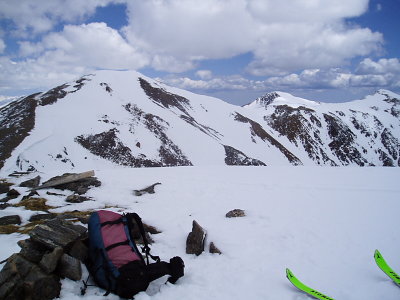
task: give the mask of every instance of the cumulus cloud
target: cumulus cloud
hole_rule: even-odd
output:
[[[236,91],[241,90],[265,90],[266,87],[262,81],[258,81],[250,80],[239,75],[233,75],[231,76],[224,76],[205,79],[193,79],[186,77],[172,76],[168,76],[164,78],[158,78],[159,80],[164,82],[167,84],[178,87],[184,89],[196,91],[221,91],[232,90]]]
[[[61,33],[52,33],[44,37],[42,41],[36,44],[28,43],[21,44],[21,52],[25,54],[35,54],[38,56],[37,61],[46,60],[49,65],[62,65],[69,64],[75,66],[82,66],[92,68],[101,68],[122,69],[129,68],[136,69],[145,66],[148,62],[147,56],[143,54],[125,41],[120,34],[116,30],[109,27],[104,23],[92,23],[77,26],[73,25],[66,25]]]
[[[195,69],[202,60],[228,59],[249,52],[252,58],[246,70],[251,75],[272,77],[261,81],[247,79],[242,76],[225,76],[215,77],[210,70],[198,70],[195,79],[176,76],[169,77],[170,84],[201,89],[264,90],[270,87],[342,87],[360,84],[364,75],[366,82],[392,85],[398,73],[399,59],[383,59],[376,61],[364,59],[358,67],[355,74],[336,68],[345,66],[351,59],[381,52],[383,41],[382,34],[346,23],[346,18],[361,16],[368,8],[368,0],[312,0],[289,0],[285,1],[263,0],[91,0],[43,0],[39,1],[19,0],[17,5],[11,0],[2,0],[0,4],[0,17],[12,21],[11,34],[20,36],[18,56],[14,63],[10,58],[2,57],[0,67],[11,81],[13,77],[27,83],[33,83],[39,75],[48,80],[57,77],[70,79],[72,73],[76,76],[93,69],[138,69],[151,66],[154,70],[178,73]],[[103,23],[93,23],[77,25],[65,25],[60,31],[59,26],[67,22],[79,24],[95,13],[97,7],[102,7],[115,3],[125,3],[128,25],[119,32]],[[6,47],[0,39],[0,55]],[[52,32],[57,25],[59,32]],[[41,38],[32,40],[31,36]]]
[[[13,0],[2,0],[0,3],[0,17],[13,21],[13,34],[20,36],[26,37],[50,31],[58,24],[61,22],[68,22],[81,21],[86,17],[94,13],[97,7],[101,7],[106,6],[111,3],[120,3],[125,1],[119,0],[87,0],[83,1],[79,0],[42,0],[38,1],[24,0],[18,0],[18,4]]]
[[[262,92],[273,90],[303,90],[310,89],[321,90],[338,89],[342,90],[356,88],[373,87],[380,88],[397,89],[400,85],[400,68],[397,68],[399,61],[396,59],[381,59],[376,62],[369,60],[363,60],[359,65],[358,69],[365,68],[366,63],[373,66],[382,65],[386,66],[385,72],[381,69],[368,69],[372,72],[361,74],[357,73],[353,73],[349,70],[338,68],[316,69],[306,69],[298,73],[292,73],[280,76],[273,76],[263,80],[251,80],[238,75],[234,76],[222,76],[209,78],[191,79],[186,77],[172,76],[168,76],[162,79],[168,84],[195,91],[236,90],[250,90]],[[393,62],[389,68],[388,62]]]
[[[129,25],[124,28],[124,33],[131,44],[138,45],[153,55],[178,57],[182,60],[194,62],[200,59],[210,59],[229,58],[236,55],[251,52],[255,58],[247,70],[254,75],[266,75],[288,73],[304,68],[325,68],[342,64],[354,57],[367,55],[380,50],[383,40],[382,35],[367,28],[356,28],[346,24],[345,18],[359,16],[368,9],[368,0],[344,1],[317,1],[295,0],[282,1],[264,0],[206,0],[199,2],[195,0],[170,0],[166,1],[150,0],[146,1],[128,1],[128,11]],[[169,72],[167,64],[164,69]]]
[[[400,62],[398,58],[389,58],[391,59],[382,58],[375,62],[369,58],[365,58],[360,64],[357,68],[356,71],[357,74],[377,74],[396,73],[400,73]]]
[[[204,80],[211,79],[213,77],[212,72],[213,71],[207,70],[200,70],[196,71],[196,76],[200,78],[201,79],[206,79]]]
[[[109,27],[104,23],[92,23],[78,26],[72,25],[66,25],[62,32],[48,34],[38,43],[25,42],[20,45],[22,54],[28,57],[14,62],[6,57],[1,57],[0,64],[0,70],[3,75],[8,74],[2,78],[2,90],[12,85],[20,87],[29,88],[46,86],[48,87],[55,82],[60,83],[61,80],[69,80],[95,69],[138,69],[148,64],[149,60],[148,56],[142,53],[127,43],[117,31]]]
[[[228,57],[249,51],[252,47],[257,37],[257,25],[252,17],[246,10],[246,1],[240,0],[205,0],[201,1],[191,0],[182,1],[178,0],[160,1],[154,0],[128,2],[128,12],[129,24],[124,30],[127,37],[132,43],[137,43],[151,52],[179,56],[188,59],[215,58],[215,59]]]

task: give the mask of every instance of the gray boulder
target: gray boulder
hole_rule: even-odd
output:
[[[201,254],[204,250],[205,241],[206,235],[206,231],[194,220],[192,224],[192,230],[188,235],[186,243],[186,253],[189,254],[196,254],[197,256]]]
[[[66,248],[73,245],[71,244],[79,239],[83,239],[85,237],[87,229],[84,227],[79,225],[75,225],[70,222],[60,219],[56,218],[48,221],[44,224],[36,226],[29,234],[32,240],[42,244],[51,249],[58,247]]]
[[[19,184],[21,185],[18,186],[23,187],[34,188],[39,186],[41,178],[42,177],[38,176],[32,179],[27,180]]]
[[[56,272],[60,277],[65,278],[72,279],[70,280],[76,281],[80,280],[82,276],[82,273],[81,262],[77,259],[67,254],[63,254],[58,264]]]

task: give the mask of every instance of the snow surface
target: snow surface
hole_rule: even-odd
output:
[[[166,277],[152,283],[148,290],[137,295],[135,300],[171,300],[238,299],[305,300],[310,298],[295,289],[285,277],[285,268],[290,268],[297,277],[306,284],[335,299],[359,300],[376,299],[394,300],[400,298],[400,289],[376,266],[373,258],[374,250],[378,248],[392,268],[400,273],[400,237],[398,233],[400,204],[399,168],[307,167],[257,167],[198,166],[194,167],[148,168],[139,169],[118,167],[96,169],[96,175],[102,183],[101,187],[92,189],[87,194],[96,200],[68,206],[63,197],[51,196],[51,204],[62,206],[54,211],[97,209],[108,207],[116,212],[138,212],[146,223],[156,226],[163,233],[151,236],[155,241],[151,252],[165,260],[177,255],[182,257],[185,262],[185,276],[174,285],[164,284]],[[185,254],[185,242],[194,219],[207,230],[207,247],[212,240],[221,251],[223,255],[204,253],[199,256]],[[84,298],[80,294],[80,282],[62,280],[61,299],[103,299],[104,290],[90,286]],[[16,241],[27,237],[18,234],[0,235],[0,261],[18,250]],[[133,195],[133,190],[143,188],[156,182],[162,182],[156,188],[156,193],[137,197]],[[13,208],[0,211],[0,217],[14,213],[20,214],[25,222],[34,212]],[[229,219],[224,216],[229,211],[237,208],[245,210],[246,217]],[[41,174],[43,182],[52,176],[62,174],[64,169]],[[18,183],[38,174],[13,180]],[[120,299],[110,294],[106,299]],[[8,174],[0,171],[0,178]]]

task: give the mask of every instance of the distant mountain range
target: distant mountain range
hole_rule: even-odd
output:
[[[242,107],[232,105],[218,99],[167,86],[134,71],[100,71],[54,88],[44,93],[39,93],[15,100],[0,108],[0,169],[10,171],[19,170],[86,169],[117,164],[132,167],[186,166],[197,165],[251,165],[255,166],[276,165],[380,166],[400,166],[400,95],[385,90],[381,90],[361,100],[335,104],[321,103],[300,98],[281,92],[269,93]]]

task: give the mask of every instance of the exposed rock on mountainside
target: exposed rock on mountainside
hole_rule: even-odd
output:
[[[37,104],[34,94],[21,100],[18,100],[0,109],[0,168],[2,168],[5,160],[10,156],[15,147],[17,147],[25,138],[33,128],[35,123],[35,111]]]
[[[346,165],[355,164],[361,166],[373,165],[394,166],[400,166],[399,155],[400,149],[398,128],[400,124],[398,116],[392,113],[400,108],[399,101],[396,94],[381,91],[363,100],[345,103],[336,105],[335,110],[327,110],[331,104],[326,108],[316,103],[310,107],[304,106],[305,102],[289,105],[275,95],[267,97],[268,101],[263,98],[258,98],[259,105],[264,107],[269,113],[265,113],[264,120],[267,124],[281,135],[286,137],[295,147],[302,147],[311,159],[319,164],[338,165]]]
[[[100,71],[70,83],[66,83],[48,91],[16,100],[0,108],[0,167],[12,172],[29,170],[91,168],[100,164],[117,164],[132,167],[184,166],[217,164],[224,165],[320,165],[337,166],[346,165],[369,166],[400,166],[400,96],[389,91],[380,91],[361,100],[344,103],[326,104],[298,98],[286,93],[278,92],[269,93],[243,107],[234,106],[214,98],[199,95],[167,86],[133,71]]]
[[[232,165],[253,166],[266,166],[266,164],[259,160],[250,158],[248,157],[242,152],[232,147],[225,145],[224,144],[226,154],[225,163],[228,165]]]
[[[252,137],[257,136],[263,140],[268,142],[272,145],[276,147],[286,156],[290,163],[294,165],[300,165],[302,164],[300,160],[294,155],[269,134],[266,132],[260,124],[238,113],[236,113],[235,120],[239,122],[245,123],[249,123],[251,125],[250,129]]]

